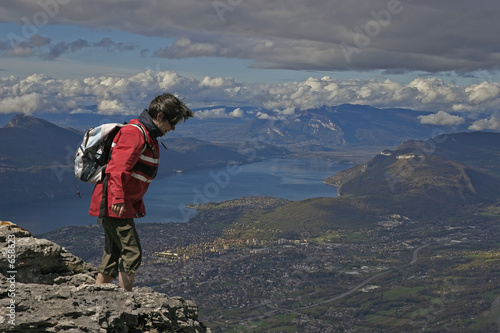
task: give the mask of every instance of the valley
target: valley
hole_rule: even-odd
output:
[[[228,224],[242,211],[251,207],[266,210],[289,204],[279,199],[256,197],[227,202],[233,212],[207,208],[190,222],[174,224],[137,224],[146,258],[137,277],[139,284],[170,295],[177,295],[197,301],[203,322],[215,332],[351,331],[360,332],[379,330],[397,332],[441,331],[445,328],[455,332],[490,332],[497,329],[496,322],[499,309],[495,302],[500,295],[499,244],[500,229],[497,216],[498,206],[491,206],[482,211],[476,211],[464,220],[432,221],[407,220],[393,226],[373,221],[371,228],[354,224],[349,227],[338,227],[334,225],[317,237],[268,240],[262,238],[242,239],[228,238],[223,225]],[[100,226],[81,226],[61,229],[43,236],[66,246],[68,250],[98,266],[104,240]]]

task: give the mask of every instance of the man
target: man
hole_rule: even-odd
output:
[[[98,274],[96,280],[96,284],[109,283],[119,276],[119,286],[131,292],[136,270],[140,266],[142,258],[142,249],[133,219],[145,216],[145,209],[143,198],[148,188],[149,184],[156,175],[159,161],[159,147],[157,139],[175,128],[180,121],[193,117],[193,112],[181,101],[176,97],[170,94],[164,94],[152,100],[148,110],[144,110],[137,119],[132,119],[129,124],[139,125],[142,129],[136,126],[127,125],[122,127],[113,140],[110,159],[106,168],[106,176],[103,181],[97,183],[92,195],[89,215],[99,217],[97,221],[103,224],[105,235],[105,248]],[[145,136],[142,130],[148,135],[145,143]]]

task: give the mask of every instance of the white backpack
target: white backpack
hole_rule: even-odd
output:
[[[87,130],[83,138],[82,142],[77,150],[74,161],[74,173],[76,178],[84,182],[95,183],[103,179],[104,172],[110,156],[110,149],[114,138],[120,129],[127,124],[113,123],[107,123]],[[129,124],[140,129],[144,136],[145,142],[149,146],[146,132],[144,130],[139,124]]]

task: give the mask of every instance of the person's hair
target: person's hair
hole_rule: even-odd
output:
[[[162,113],[163,115],[163,121],[168,120],[171,125],[174,126],[182,120],[186,121],[189,118],[194,116],[192,110],[187,107],[184,102],[180,100],[175,96],[169,93],[165,93],[154,98],[151,102],[149,106],[148,112],[151,118],[156,119],[157,114]]]

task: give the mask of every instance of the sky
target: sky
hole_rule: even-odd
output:
[[[419,118],[422,123],[449,126],[468,123],[471,130],[500,130],[500,19],[500,2],[496,0],[249,0],[85,0],[3,0],[0,4],[0,114],[54,112],[67,113],[138,114],[156,95],[166,92],[174,93],[193,108],[203,108],[197,115],[201,118],[243,117],[245,112],[239,107],[248,106],[271,110],[284,118],[304,109],[348,103],[368,105],[381,108],[404,108],[433,112],[428,116]]]

